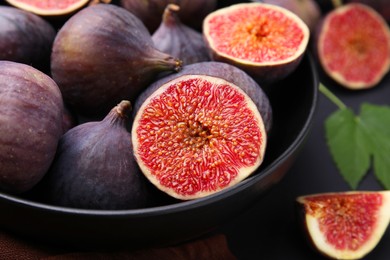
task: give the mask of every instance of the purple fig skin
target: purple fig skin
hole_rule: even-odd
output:
[[[164,12],[162,22],[157,30],[153,33],[152,38],[156,48],[165,53],[167,53],[182,60],[183,65],[206,61],[210,61],[209,51],[203,39],[203,35],[190,27],[183,24],[178,16],[180,9],[179,5],[169,4]]]
[[[254,2],[261,2],[276,5],[287,9],[299,16],[307,25],[312,33],[314,31],[321,18],[322,14],[319,6],[315,0],[251,0]]]
[[[185,75],[204,75],[211,76],[223,79],[234,84],[241,89],[250,97],[257,107],[263,120],[267,132],[270,133],[272,126],[272,116],[273,116],[271,104],[266,94],[256,81],[246,73],[237,67],[221,62],[210,61],[208,62],[201,62],[184,66],[182,70],[179,73],[168,75],[151,84],[144,92],[140,94],[135,103],[133,109],[133,113],[135,114],[148,97],[159,88],[159,87],[172,80]]]
[[[149,30],[152,34],[158,28],[161,22],[163,13],[165,9],[168,4],[175,4],[180,6],[179,16],[182,22],[188,26],[196,30],[200,31],[202,26],[202,22],[205,16],[209,13],[217,8],[217,0],[196,0],[198,1],[190,0],[148,0],[144,1],[134,0],[121,0],[120,5],[141,19],[145,25]]]
[[[45,74],[28,65],[9,61],[0,61],[0,190],[9,193],[17,194],[25,192],[31,189],[41,180],[48,170],[54,158],[59,140],[63,132],[62,124],[63,110],[63,106],[62,97],[59,88],[53,80]]]
[[[60,141],[56,157],[45,181],[45,185],[50,202],[56,205],[77,208],[110,210],[115,209],[128,209],[144,207],[148,201],[146,183],[134,159],[130,133],[126,130],[126,126],[131,106],[129,101],[123,100],[109,112],[102,121],[91,121],[80,124],[71,129],[63,135]]]
[[[26,64],[34,67],[46,73],[50,71],[50,58],[52,45],[56,34],[56,32],[50,23],[38,16],[29,12],[12,7],[0,6],[0,60],[7,60]]]
[[[145,87],[161,72],[173,72],[181,69],[181,61],[157,50],[154,46],[149,32],[139,19],[123,8],[110,4],[96,4],[83,9],[69,19],[59,31],[54,41],[51,59],[51,70],[52,76],[59,86],[66,102],[76,113],[88,116],[104,116],[118,103],[124,99],[133,101],[138,94]]]

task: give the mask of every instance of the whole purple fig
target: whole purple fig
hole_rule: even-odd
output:
[[[59,31],[54,41],[51,59],[51,70],[52,76],[59,86],[66,102],[76,113],[89,116],[106,115],[111,108],[124,99],[132,101],[144,87],[150,83],[157,74],[168,71],[177,71],[181,69],[181,61],[157,50],[154,46],[149,32],[138,18],[123,8],[110,4],[96,4],[83,9],[70,18]]]
[[[29,190],[33,187],[41,180],[48,170],[54,158],[58,142],[63,132],[63,126],[62,122],[63,114],[63,106],[62,97],[59,89],[55,82],[48,76],[31,66],[10,61],[0,61],[0,190],[10,193],[21,193]]]
[[[74,127],[64,134],[60,141],[56,157],[45,181],[45,185],[49,199],[53,204],[70,207],[94,209],[122,209],[139,208],[145,206],[148,201],[146,183],[138,168],[133,156],[131,137],[126,127],[131,106],[129,101],[122,101],[110,111],[102,121],[90,121]]]
[[[27,64],[46,72],[50,71],[50,59],[51,49],[56,33],[52,25],[42,18],[32,13],[12,7],[0,6],[0,60],[8,60]]]
[[[210,61],[210,58],[207,47],[203,39],[203,35],[201,33],[182,23],[178,15],[180,8],[178,5],[173,4],[169,4],[164,11],[162,22],[157,30],[153,33],[152,38],[155,44],[156,48],[163,52],[167,53],[182,60],[184,65],[205,61]]]
[[[140,18],[152,34],[159,26],[161,22],[163,13],[165,9],[168,4],[175,4],[180,6],[180,10],[179,15],[181,20],[185,24],[197,30],[201,30],[203,20],[206,15],[217,8],[217,0],[196,0],[198,1],[190,0],[147,0],[143,1],[135,0],[121,0],[121,5],[135,15]]]

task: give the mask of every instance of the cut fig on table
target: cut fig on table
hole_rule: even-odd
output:
[[[360,259],[372,251],[380,241],[389,224],[390,218],[390,190],[384,191],[357,191],[324,193],[307,195],[298,197],[297,202],[299,212],[302,218],[304,229],[310,241],[316,250],[329,257],[336,259]]]
[[[310,36],[310,32],[308,26],[295,14],[284,8],[274,5],[252,2],[254,3],[246,3],[236,4],[223,8],[221,8],[209,14],[205,19],[203,25],[203,32],[206,43],[210,50],[212,60],[225,62],[236,66],[245,71],[253,77],[261,84],[271,84],[285,78],[297,68],[306,50]]]
[[[136,113],[132,130],[132,135],[135,157],[144,175],[160,190],[177,199],[188,200],[207,196],[232,186],[238,183],[253,173],[261,164],[264,158],[267,141],[267,129],[271,126],[272,112],[267,96],[252,78],[240,69],[228,64],[216,62],[203,62],[184,66],[181,72],[165,77],[154,83],[138,98],[134,106]]]
[[[341,85],[349,89],[366,89],[376,86],[389,71],[390,67],[390,28],[384,19],[373,9],[365,5],[351,3],[335,8],[325,16],[317,33],[316,45],[318,58],[321,65],[327,75]]]

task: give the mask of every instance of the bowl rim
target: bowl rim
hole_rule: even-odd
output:
[[[36,210],[41,210],[58,213],[73,215],[115,217],[135,217],[156,216],[164,214],[173,214],[190,210],[194,208],[204,207],[236,194],[269,175],[282,163],[288,159],[305,139],[308,134],[311,127],[318,103],[318,96],[319,76],[312,56],[308,51],[305,55],[311,69],[310,73],[312,78],[313,97],[308,115],[303,126],[294,140],[279,156],[266,167],[259,172],[262,174],[257,174],[250,176],[239,183],[235,185],[211,195],[193,200],[183,201],[167,205],[147,207],[148,208],[115,210],[101,210],[74,208],[52,205],[17,197],[18,196],[0,192],[0,200],[8,200],[8,203],[15,203]]]

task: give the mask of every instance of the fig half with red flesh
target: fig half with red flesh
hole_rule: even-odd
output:
[[[372,87],[378,84],[390,69],[390,30],[384,19],[373,9],[365,5],[359,4],[347,4],[329,12],[324,19],[318,33],[317,46],[318,57],[324,71],[334,80],[343,86],[349,89],[364,89]]]
[[[148,97],[144,99],[145,94],[139,97],[144,100],[138,109],[133,124],[132,135],[135,157],[143,173],[157,188],[177,199],[186,200],[194,199],[206,196],[235,185],[253,173],[261,164],[264,157],[267,140],[267,135],[263,119],[256,105],[248,95],[237,85],[221,77],[204,74],[186,74],[186,65],[183,70],[174,76],[169,76],[169,80],[162,79],[150,87],[154,90],[147,93]],[[207,67],[208,62],[188,65],[194,67]],[[218,62],[210,62],[214,67],[218,67]],[[221,63],[221,66],[233,66]],[[259,87],[258,94],[263,95]]]
[[[299,64],[306,50],[310,36],[310,32],[308,26],[296,15],[287,9],[274,5],[259,3],[241,3],[218,9],[207,16],[204,21],[203,26],[203,32],[206,43],[209,46],[211,54],[213,60],[225,62],[236,66],[244,70],[262,84],[271,84],[284,78],[294,71]]]
[[[360,259],[372,251],[379,242],[388,227],[390,219],[390,191],[351,191],[347,192],[340,192],[315,194],[298,197],[297,200],[299,207],[302,211],[304,226],[313,245],[318,251],[327,256],[336,259]]]
[[[51,1],[45,0],[47,1],[37,0],[5,0],[10,4],[18,8],[34,13],[38,15],[61,15],[71,13],[81,8],[87,4],[91,0],[61,0]]]

